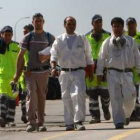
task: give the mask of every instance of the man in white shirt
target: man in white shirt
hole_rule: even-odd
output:
[[[66,29],[66,33],[63,34],[58,37],[57,38],[54,43],[50,52],[51,52],[52,75],[55,76],[56,71],[55,68],[57,64],[61,67],[61,73],[59,79],[59,80],[61,87],[62,99],[64,103],[64,116],[66,127],[66,131],[74,130],[75,126],[78,130],[85,130],[85,125],[84,127],[82,123],[85,119],[85,99],[86,95],[85,93],[86,89],[85,80],[85,67],[89,66],[89,72],[90,70],[89,77],[91,81],[94,77],[92,76],[93,72],[92,68],[93,62],[91,54],[91,51],[89,43],[85,37],[81,35],[75,33],[76,25],[76,19],[70,16],[65,18],[64,23],[64,28]]]
[[[135,104],[136,94],[136,90],[134,85],[133,78],[132,68],[136,67],[135,68],[139,71],[137,72],[140,73],[140,56],[138,48],[133,38],[129,36],[124,35],[124,29],[123,31],[124,24],[124,20],[118,17],[112,19],[111,23],[112,27],[112,36],[105,40],[103,43],[99,56],[97,67],[98,82],[100,83],[102,79],[103,71],[103,67],[107,67],[108,71],[107,72],[107,76],[108,88],[111,100],[112,107],[113,119],[116,129],[123,129],[124,125],[128,125],[130,121],[130,117],[134,108]]]

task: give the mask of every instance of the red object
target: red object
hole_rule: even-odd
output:
[[[19,106],[19,94],[16,99],[16,106]]]
[[[92,67],[92,70],[94,74],[94,69],[95,67],[93,63],[93,65],[89,65],[85,68],[86,76],[87,77],[88,77],[90,72],[90,68]]]

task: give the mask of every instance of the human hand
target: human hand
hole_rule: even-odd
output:
[[[102,75],[97,75],[97,81],[99,85],[101,84],[102,80]]]
[[[54,67],[51,71],[51,75],[52,77],[56,77],[57,75],[57,71]]]

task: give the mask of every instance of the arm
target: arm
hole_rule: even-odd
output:
[[[93,59],[91,53],[91,47],[87,39],[84,37],[85,45],[85,54],[87,63],[87,67],[86,68],[88,71],[88,75],[87,76],[89,77],[89,81],[92,81],[93,79],[94,68],[94,64]]]
[[[58,63],[58,59],[60,54],[60,50],[58,45],[58,41],[57,38],[54,42],[50,51],[51,56],[50,61],[50,62],[54,62],[53,61],[57,63]]]
[[[101,84],[103,73],[103,71],[105,67],[105,61],[108,55],[108,51],[109,39],[106,39],[102,44],[99,54],[98,60],[97,63],[97,72],[96,70],[97,75],[97,79],[99,84]]]
[[[49,46],[45,49],[44,50],[39,52],[38,59],[43,63],[45,61],[49,61],[50,59],[51,53],[50,55],[50,50],[53,43],[55,39],[56,38],[52,35],[51,34],[50,42],[51,42],[50,46]]]
[[[50,59],[50,55],[46,55],[40,54],[38,57],[39,60],[43,63],[45,61],[49,61]]]
[[[21,49],[18,55],[17,59],[16,68],[16,72],[13,79],[14,83],[18,83],[17,82],[22,72],[24,64],[24,55],[26,50]]]
[[[38,54],[38,59],[43,63],[45,61],[49,61],[50,59],[50,55],[51,57],[50,51],[51,47],[48,47],[46,48],[42,51],[40,51],[38,52],[39,56]]]
[[[58,42],[56,39],[55,42],[54,42],[50,51],[51,55],[51,59],[50,59],[52,71],[51,72],[51,73],[54,78],[57,74],[56,70],[56,66],[58,62],[59,53],[60,51],[59,52]]]
[[[140,77],[140,52],[134,40],[133,44],[134,48],[134,52],[133,50],[134,54],[135,62],[136,71],[137,70],[139,74],[139,79]]]

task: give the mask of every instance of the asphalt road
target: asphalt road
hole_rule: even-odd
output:
[[[102,113],[102,122],[98,124],[89,124],[88,122],[91,118],[89,114],[88,107],[88,98],[86,102],[87,106],[86,115],[86,120],[84,123],[86,130],[84,131],[65,131],[64,121],[63,116],[63,104],[61,100],[52,100],[54,101],[47,100],[46,103],[46,107],[45,114],[46,112],[45,121],[45,125],[47,128],[47,132],[38,132],[36,131],[31,133],[27,133],[25,130],[26,128],[26,124],[23,124],[21,120],[20,121],[21,115],[20,105],[18,108],[17,106],[16,117],[16,127],[11,128],[7,126],[6,128],[0,128],[0,140],[140,140],[140,122],[131,122],[130,125],[121,130],[116,130],[112,121],[112,119],[109,121],[105,121]]]

